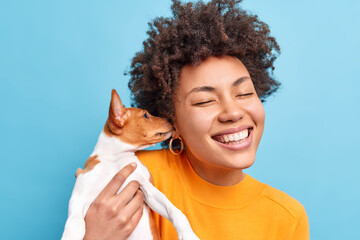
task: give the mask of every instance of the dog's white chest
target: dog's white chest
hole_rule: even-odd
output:
[[[148,179],[150,178],[150,174],[146,168],[140,162],[135,155],[129,155],[124,159],[119,159],[115,161],[102,161],[102,156],[101,155],[97,156],[100,161],[92,170],[84,174],[80,174],[77,179],[73,192],[73,194],[81,196],[84,200],[84,201],[92,203],[99,194],[105,187],[109,181],[113,178],[115,174],[127,165],[133,162],[136,162],[138,167],[136,169],[126,180],[119,190],[119,192],[131,181],[135,180],[138,181],[143,181],[142,178]],[[84,210],[87,211],[87,208]]]
[[[133,180],[141,182],[150,177],[150,173],[148,171],[135,156],[128,156],[126,160],[122,161],[122,159],[110,162],[108,161],[101,161],[101,154],[98,158],[100,161],[91,171],[79,175],[76,181],[69,204],[69,218],[66,224],[63,239],[82,239],[82,237],[78,238],[67,237],[67,235],[72,236],[83,236],[83,231],[79,231],[79,225],[83,225],[83,220],[90,205],[113,177],[116,173],[124,167],[132,162],[136,162],[138,166],[134,172],[128,177],[121,187],[118,192],[121,192],[123,188],[125,188],[128,183]],[[129,238],[130,239],[152,239],[152,235],[149,223],[149,209],[145,204],[143,211],[143,215],[138,225]],[[70,227],[74,225],[74,229]]]
[[[118,193],[122,191],[130,181],[135,181],[139,182],[140,188],[143,192],[145,201],[149,207],[173,223],[181,240],[198,240],[191,227],[185,215],[172,204],[166,197],[166,196],[153,186],[150,182],[150,174],[146,167],[144,167],[134,154],[135,149],[130,150],[132,146],[115,139],[107,137],[102,131],[97,144],[91,157],[97,156],[97,163],[89,170],[79,174],[75,184],[69,205],[69,216],[66,223],[62,240],[83,239],[85,232],[85,223],[84,219],[87,211],[91,204],[114,176],[119,171],[127,165],[133,162],[137,162],[137,168],[126,180],[119,189]],[[152,232],[150,226],[149,209],[145,204],[142,218],[129,238],[134,240],[141,239],[147,240],[153,238]]]

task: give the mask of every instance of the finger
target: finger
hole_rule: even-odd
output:
[[[137,212],[139,208],[143,208],[144,204],[144,198],[143,193],[139,190],[138,189],[134,197],[128,203],[124,208],[124,212],[129,215],[131,216],[135,214],[136,210]]]
[[[132,227],[133,225],[134,230],[135,228],[138,224],[143,214],[143,208],[144,208],[142,204],[134,213],[130,220]]]
[[[140,186],[138,182],[136,181],[131,181],[116,197],[115,202],[116,200],[116,207],[121,208],[122,208],[130,202],[134,197],[139,189]]]
[[[99,195],[99,197],[113,197],[117,192],[120,188],[126,179],[136,168],[136,163],[132,163],[127,165],[123,168],[117,173],[115,175],[102,191]]]
[[[133,215],[123,215],[125,214],[119,215],[119,226],[122,226],[123,231],[124,235],[126,238],[129,237],[134,230],[138,224],[143,214],[143,206],[142,206],[138,208]]]

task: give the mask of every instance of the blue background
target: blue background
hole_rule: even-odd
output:
[[[116,87],[125,105],[129,106],[128,76],[122,74],[129,68],[131,57],[142,48],[142,41],[146,38],[147,22],[157,16],[169,16],[170,0],[90,1],[0,0],[0,103],[1,115],[0,134],[1,161],[0,180],[0,239],[60,239],[67,215],[67,207],[75,179],[74,174],[77,168],[81,167],[92,151],[106,119],[111,89]],[[265,130],[255,164],[247,172],[256,178],[290,194],[304,205],[309,215],[311,239],[359,239],[358,229],[360,225],[359,134],[360,102],[359,98],[360,40],[360,2],[353,0],[338,1],[332,0],[324,1],[248,0],[242,5],[269,24],[282,49],[282,54],[276,62],[275,76],[282,84],[281,89],[264,104],[267,116]]]

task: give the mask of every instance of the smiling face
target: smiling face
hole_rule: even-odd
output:
[[[254,162],[257,149],[263,132],[265,115],[262,104],[257,95],[249,74],[244,65],[236,58],[228,56],[209,57],[198,66],[186,65],[182,70],[176,96],[174,100],[175,112],[175,117],[174,127],[183,140],[186,148],[185,153],[195,171],[201,177],[207,181],[219,185],[232,185],[238,183],[243,177],[242,169],[250,167]]]

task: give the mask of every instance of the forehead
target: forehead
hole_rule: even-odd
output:
[[[250,77],[250,76],[246,68],[239,59],[229,56],[222,56],[220,57],[210,57],[203,61],[200,65],[196,66],[192,65],[187,65],[183,67],[180,76],[179,87],[179,91],[187,91],[194,87],[209,86],[227,85],[231,85],[233,82],[242,77]]]

